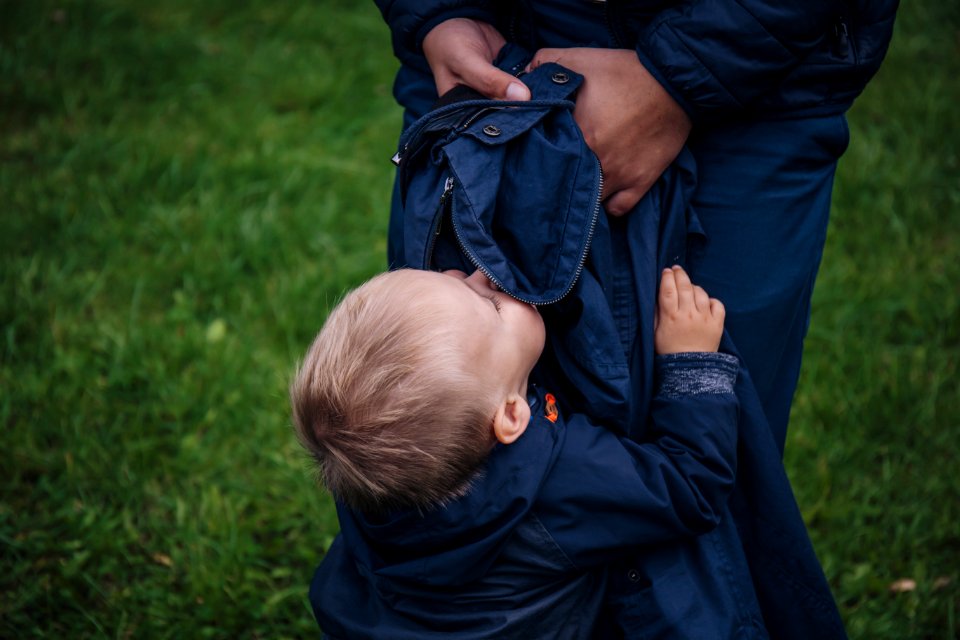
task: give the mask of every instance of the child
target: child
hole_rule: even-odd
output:
[[[605,563],[646,544],[669,543],[713,528],[734,480],[738,404],[733,392],[738,360],[716,352],[723,328],[723,308],[676,267],[662,272],[655,334],[658,379],[647,443],[638,444],[590,424],[581,414],[561,415],[553,395],[526,385],[543,347],[546,332],[537,310],[496,290],[483,275],[402,270],[378,276],[347,296],[331,315],[308,354],[291,390],[298,435],[320,464],[323,480],[337,499],[342,530],[314,578],[310,597],[320,625],[333,638],[421,638],[455,633],[455,637],[590,637],[608,580]]]
[[[569,111],[585,78],[549,62],[522,76],[534,99],[521,106],[452,91],[418,121],[409,121],[394,159],[399,169],[389,243],[391,264],[435,271],[479,269],[507,294],[540,306],[548,330],[545,348],[529,380],[558,396],[567,410],[586,411],[590,419],[638,442],[649,441],[648,425],[655,396],[654,323],[659,274],[665,265],[697,263],[709,244],[692,203],[698,175],[692,155],[684,150],[627,217],[607,219],[601,205],[605,186],[598,161],[587,146]],[[722,504],[717,526],[705,534],[618,556],[608,565],[607,597],[597,637],[739,639],[845,638],[842,622],[802,521],[773,435],[748,373],[742,368],[734,389],[739,405],[737,479],[730,500]],[[498,65],[512,74],[523,68],[527,54],[509,43],[499,52]],[[598,505],[584,502],[569,522],[588,521]],[[737,353],[725,335],[723,352]],[[608,542],[599,531],[599,549]]]

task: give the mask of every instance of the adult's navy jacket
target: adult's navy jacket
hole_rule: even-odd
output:
[[[332,638],[411,640],[444,637],[463,639],[591,638],[607,584],[606,562],[642,545],[662,545],[715,527],[735,476],[737,401],[732,392],[737,370],[736,358],[722,354],[678,354],[661,358],[659,392],[652,408],[651,443],[639,444],[589,422],[584,416],[546,410],[552,399],[533,387],[529,397],[533,416],[525,434],[512,445],[496,447],[466,496],[431,511],[407,510],[374,518],[337,506],[342,530],[314,577],[310,598],[322,630]]]
[[[696,181],[690,156],[685,152],[626,219],[608,220],[599,206],[602,179],[596,159],[590,152],[572,118],[572,99],[583,78],[556,65],[544,64],[524,78],[535,98],[528,104],[469,99],[444,105],[406,130],[398,155],[404,210],[402,236],[395,238],[408,267],[482,269],[507,293],[540,305],[547,325],[547,346],[531,379],[595,422],[618,427],[633,440],[644,440],[654,386],[653,323],[658,276],[663,267],[682,262],[701,232],[688,200]],[[697,537],[650,546],[610,563],[607,576],[608,596],[601,621],[612,621],[630,638],[733,638],[841,638],[845,635],[831,594],[810,543],[775,444],[748,375],[742,368],[735,389],[739,403],[737,480],[731,500],[723,505],[716,529]],[[312,599],[335,598],[339,586],[328,578],[323,589],[313,588]],[[504,68],[522,67],[515,51],[507,50],[501,63]],[[579,520],[593,517],[589,505],[581,505]],[[339,562],[346,562],[343,548],[333,547]],[[721,350],[736,353],[726,338]],[[608,548],[600,537],[596,548]]]
[[[496,25],[506,38],[533,51],[542,47],[582,46],[588,44],[634,48],[643,63],[696,123],[741,116],[767,118],[795,117],[844,113],[879,67],[889,43],[898,0],[609,0],[599,3],[583,0],[520,0],[512,3],[489,0],[375,0],[392,32],[395,55],[412,69],[426,70],[420,47],[424,37],[436,24],[453,17],[471,17]],[[406,86],[413,77],[400,74],[396,88],[399,101],[409,108],[413,86]],[[568,41],[569,34],[578,34],[579,41]]]

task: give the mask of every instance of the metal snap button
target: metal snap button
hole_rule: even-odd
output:
[[[489,136],[494,137],[501,135],[501,130],[499,127],[492,125],[487,125],[482,128],[483,133]]]
[[[630,569],[627,573],[628,579],[632,582],[638,582],[641,577],[639,571],[635,569]]]
[[[570,79],[567,73],[561,72],[555,72],[551,77],[552,81],[557,84],[563,84],[567,83]]]

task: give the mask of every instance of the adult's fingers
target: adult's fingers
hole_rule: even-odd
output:
[[[462,61],[456,70],[461,82],[489,98],[516,101],[524,101],[529,100],[531,96],[529,88],[514,76],[501,70],[479,57],[471,57]]]
[[[641,63],[634,52],[629,50],[588,48],[554,48],[537,50],[528,69],[549,62],[555,62],[582,74],[585,79],[578,95],[574,115],[587,143],[600,160],[604,174],[604,198],[606,210],[612,216],[622,216],[631,211],[679,152],[690,130],[689,119],[683,110]]]
[[[433,27],[423,40],[422,48],[433,74],[438,91],[441,95],[459,84],[467,85],[491,99],[527,100],[531,97],[529,89],[518,79],[494,66],[492,62],[505,43],[505,39],[494,26],[481,21],[464,18],[451,18]]]
[[[537,51],[534,56],[528,64],[525,70],[529,71],[547,62],[555,62],[560,63],[565,56],[570,58],[568,49],[560,48],[544,48]],[[569,68],[579,73],[581,71],[577,68],[576,55],[571,63],[564,64]]]
[[[605,208],[608,214],[617,217],[622,216],[630,212],[642,197],[644,192],[634,189],[626,189],[618,191],[610,196],[604,203]]]

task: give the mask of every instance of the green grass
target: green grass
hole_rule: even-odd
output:
[[[960,629],[960,454],[960,217],[960,83],[960,7],[952,3],[912,2],[902,5],[892,49],[881,71],[851,112],[852,143],[839,168],[830,232],[814,299],[814,309],[787,448],[787,465],[817,548],[842,609],[851,638],[956,638]],[[907,577],[917,583],[915,592],[891,593],[890,584]]]
[[[389,94],[394,69],[388,33],[371,3],[276,0],[245,3],[168,1],[152,7],[130,0],[0,0],[0,425],[0,594],[0,637],[300,637],[317,633],[304,593],[310,574],[337,529],[330,501],[317,490],[289,427],[285,385],[296,362],[338,294],[382,267],[398,110]],[[960,627],[960,484],[956,480],[960,426],[960,243],[960,110],[960,15],[952,4],[918,0],[904,5],[890,59],[851,114],[853,141],[839,172],[835,206],[787,453],[788,469],[853,638],[955,638]],[[899,577],[917,580],[913,592],[892,594],[887,587]]]

